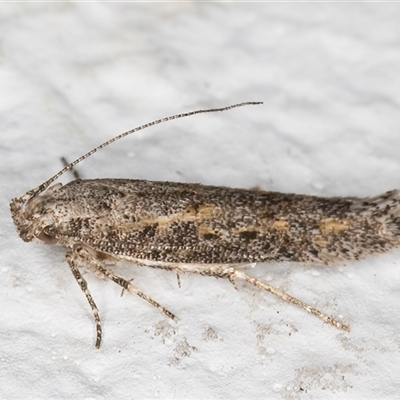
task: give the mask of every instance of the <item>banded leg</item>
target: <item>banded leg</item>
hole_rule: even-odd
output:
[[[175,315],[160,304],[144,293],[140,291],[133,285],[127,280],[121,277],[116,275],[104,267],[100,262],[96,262],[96,268],[103,274],[108,278],[123,288],[131,293],[134,293],[151,304],[152,305],[157,308],[166,315],[175,321],[179,320]]]
[[[93,299],[88,288],[86,280],[84,279],[76,265],[74,258],[71,252],[68,252],[66,255],[67,262],[77,282],[81,288],[85,295],[91,307],[95,321],[96,327],[96,339],[95,346],[98,350],[100,347],[102,339],[102,333],[101,320],[99,315],[99,311],[96,304]]]
[[[101,322],[98,309],[88,289],[87,283],[80,273],[79,268],[83,268],[88,271],[101,278],[108,278],[126,290],[139,296],[161,311],[173,320],[177,321],[177,317],[167,309],[139,290],[128,281],[123,278],[116,275],[107,269],[103,261],[97,258],[95,253],[89,248],[81,244],[76,244],[71,251],[66,254],[67,261],[74,276],[85,295],[92,309],[96,325],[96,348],[100,347],[102,339],[102,333]]]
[[[304,309],[308,312],[316,316],[325,322],[330,324],[340,329],[350,332],[349,326],[343,324],[329,316],[301,301],[291,296],[285,292],[280,289],[258,280],[247,275],[242,272],[232,269],[232,272],[228,279],[232,282],[236,278],[241,279],[257,287],[265,290],[277,296],[283,300],[294,304]]]

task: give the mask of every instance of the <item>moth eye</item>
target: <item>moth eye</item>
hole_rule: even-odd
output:
[[[39,235],[38,238],[38,239],[47,244],[54,244],[58,242],[58,239],[53,235],[51,233],[53,227],[51,226],[46,226]]]

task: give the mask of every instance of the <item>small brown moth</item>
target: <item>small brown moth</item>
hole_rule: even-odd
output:
[[[102,340],[102,330],[99,312],[80,271],[84,270],[104,279],[109,278],[127,291],[137,294],[171,318],[176,320],[175,315],[134,286],[131,282],[113,273],[112,268],[117,262],[131,262],[137,265],[170,270],[176,273],[194,273],[228,279],[235,285],[235,280],[240,279],[274,294],[284,300],[295,304],[340,329],[348,332],[350,328],[279,289],[245,274],[243,268],[258,262],[276,262],[287,261],[323,264],[334,264],[347,260],[359,259],[371,254],[384,252],[400,245],[400,191],[394,190],[373,198],[330,198],[193,184],[120,179],[74,180],[64,186],[60,183],[50,186],[58,178],[77,164],[102,148],[127,135],[160,123],[196,114],[228,110],[239,106],[261,104],[256,102],[248,102],[217,109],[199,110],[163,118],[125,132],[102,144],[66,166],[50,179],[21,197],[12,199],[10,206],[12,218],[20,237],[25,241],[35,241],[67,247],[66,259],[75,278],[85,294],[93,312],[97,331],[95,347],[99,348]]]

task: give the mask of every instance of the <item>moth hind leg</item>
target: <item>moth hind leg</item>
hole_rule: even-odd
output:
[[[316,316],[325,322],[330,324],[336,327],[336,328],[344,330],[348,332],[351,331],[349,327],[332,318],[311,306],[292,296],[282,290],[250,276],[235,268],[231,268],[227,276],[230,281],[234,283],[235,279],[241,279],[257,287],[265,290],[275,295],[283,300],[294,304],[304,309],[308,312]]]

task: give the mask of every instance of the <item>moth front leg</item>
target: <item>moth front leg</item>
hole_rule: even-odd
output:
[[[91,295],[86,282],[79,270],[79,264],[82,264],[82,259],[77,248],[76,250],[69,251],[66,255],[66,259],[71,270],[77,282],[81,288],[85,295],[88,301],[93,313],[95,321],[96,327],[96,338],[95,347],[99,349],[101,344],[102,338],[102,332],[101,321],[98,308]]]
[[[108,278],[123,288],[131,293],[134,293],[158,309],[170,318],[177,321],[177,317],[175,315],[160,304],[134,286],[131,282],[111,272],[106,266],[103,260],[98,257],[96,251],[82,244],[77,244],[66,255],[67,261],[75,278],[83,291],[91,307],[94,317],[96,325],[96,348],[99,348],[102,340],[102,333],[101,322],[98,309],[90,293],[85,280],[80,273],[79,268],[86,270],[101,278]]]

